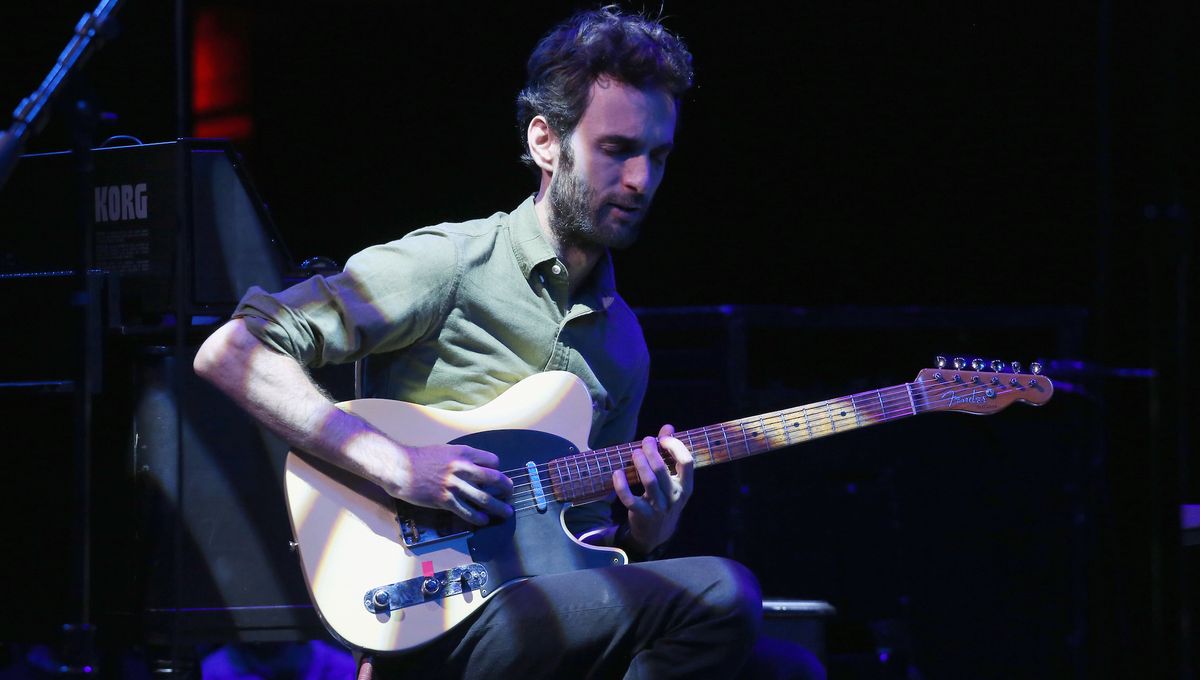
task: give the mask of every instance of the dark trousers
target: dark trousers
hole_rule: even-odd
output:
[[[761,619],[761,594],[753,575],[738,563],[716,557],[691,557],[536,577],[498,592],[474,619],[453,629],[422,649],[400,656],[374,658],[375,678],[522,678],[730,678],[738,673],[753,646]]]

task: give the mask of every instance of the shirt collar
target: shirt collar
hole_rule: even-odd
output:
[[[554,261],[557,257],[541,231],[534,206],[532,194],[509,215],[509,230],[514,254],[524,277],[528,280],[535,267],[547,261]]]
[[[541,230],[535,210],[533,196],[529,196],[511,213],[509,219],[509,228],[514,255],[524,277],[528,280],[538,266],[548,262],[557,262],[557,257]],[[577,298],[595,308],[607,310],[616,298],[614,271],[609,251],[607,249],[595,266],[589,280],[579,292]]]

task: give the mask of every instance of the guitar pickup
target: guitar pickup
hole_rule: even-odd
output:
[[[486,595],[484,588],[488,580],[488,572],[482,564],[472,563],[439,572],[369,589],[365,594],[363,600],[365,608],[374,615],[436,600],[474,590],[479,590]]]

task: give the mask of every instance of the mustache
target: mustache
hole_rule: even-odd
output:
[[[623,193],[621,194],[614,194],[606,196],[604,202],[616,205],[627,210],[639,210],[645,208],[648,204],[648,198],[643,194]]]

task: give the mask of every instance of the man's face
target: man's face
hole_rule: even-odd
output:
[[[589,104],[575,129],[561,145],[558,165],[549,189],[551,227],[563,245],[623,248],[633,243],[664,172],[667,157],[673,145],[677,110],[675,100],[668,93],[652,88],[643,90],[611,79],[603,78],[593,84]]]

